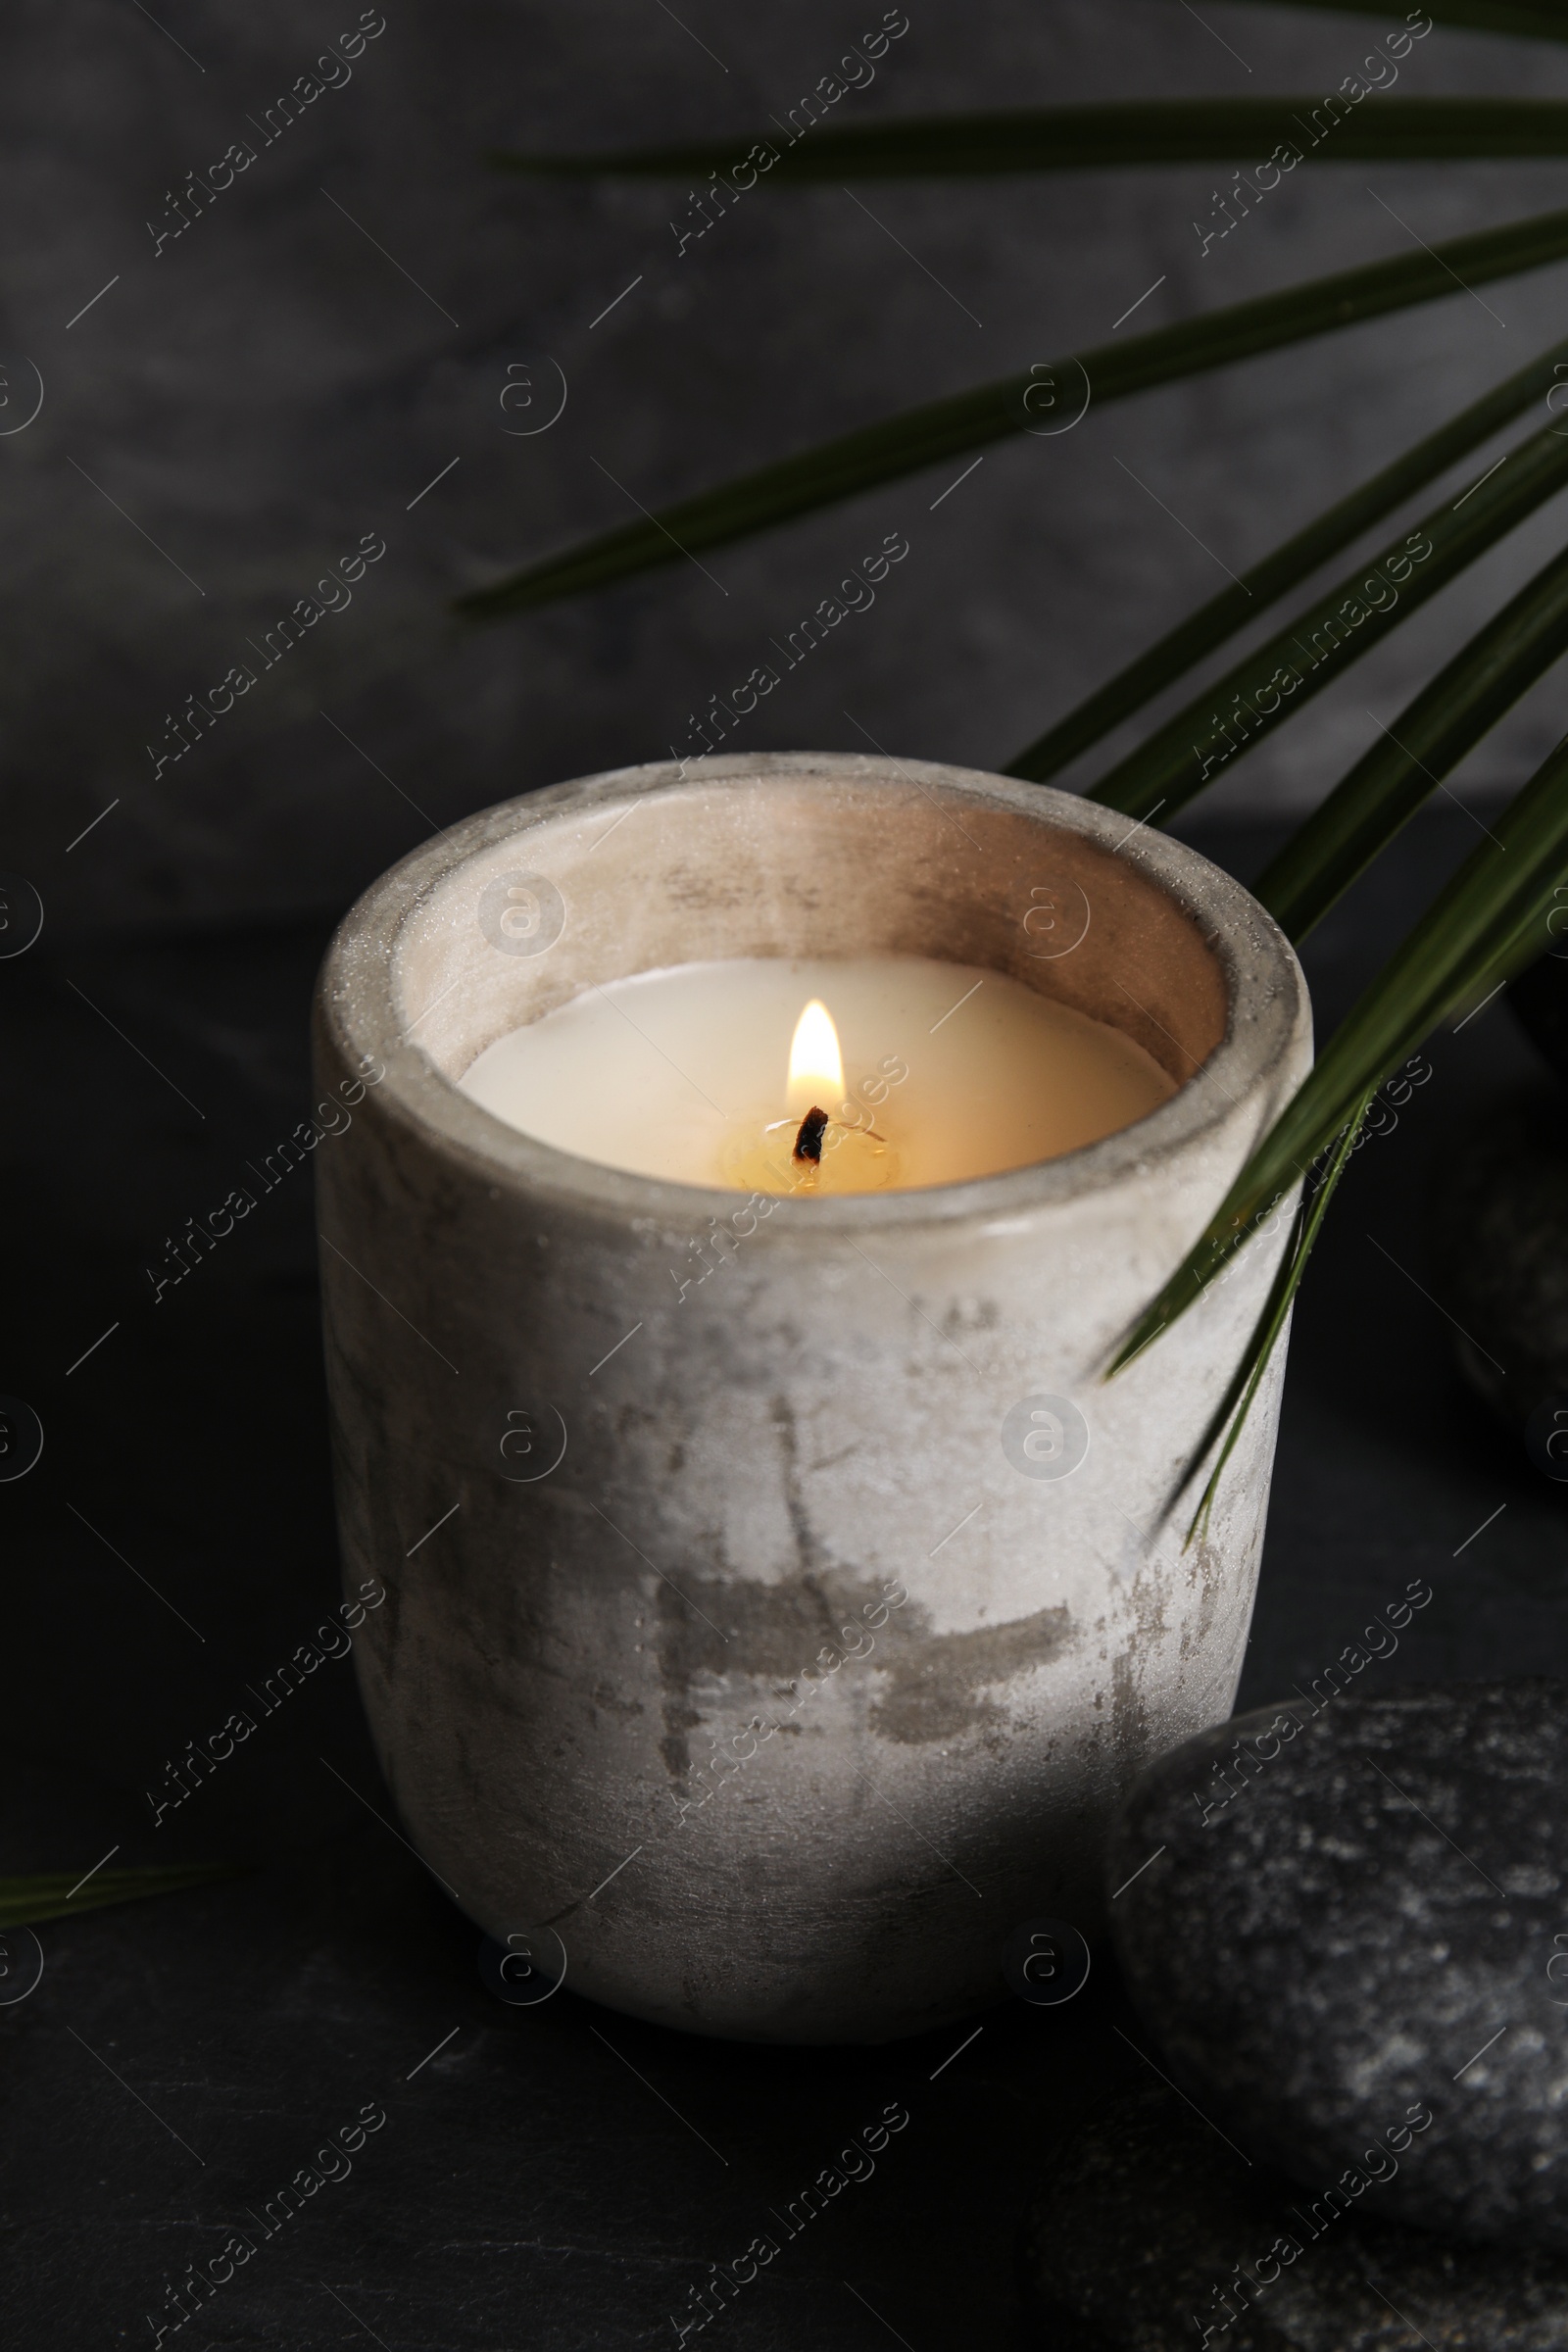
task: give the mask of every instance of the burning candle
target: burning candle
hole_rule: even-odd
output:
[[[1106,1356],[1178,1263],[1311,1060],[1306,989],[1287,940],[1243,889],[1182,843],[1052,788],[913,761],[804,753],[635,769],[565,784],[464,818],[381,877],[342,925],[323,970],[315,1016],[318,1088],[354,1094],[351,1134],[315,1157],[333,1440],[348,1592],[373,1574],[389,1594],[356,1642],[356,1670],[408,1838],[481,1929],[590,1998],[682,2031],[827,2045],[923,2033],[995,2002],[1005,1927],[1052,1913],[1089,1932],[1103,1918],[1106,1822],[1140,1764],[1231,1711],[1250,1623],[1284,1352],[1278,1353],[1227,1464],[1200,1545],[1184,1553],[1172,1484],[1213,1427],[1291,1241],[1288,1214],[1113,1384]],[[783,1141],[783,1200],[739,1164]],[[857,1166],[880,1180],[860,1197],[822,1197]]]
[[[1133,1123],[1170,1098],[1174,1082],[1134,1039],[1004,974],[919,956],[844,959],[739,958],[664,968],[596,986],[488,1046],[461,1078],[464,1091],[507,1123],[556,1148],[626,1172],[750,1192],[829,1196],[954,1183],[1056,1157]]]

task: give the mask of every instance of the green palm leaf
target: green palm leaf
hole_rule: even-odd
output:
[[[1568,647],[1568,557],[1567,551],[1545,566],[1420,693],[1296,833],[1251,889],[1295,943],[1300,941],[1401,829],[1446,775]]]
[[[1167,721],[1096,785],[1088,797],[1134,816],[1168,818],[1219,774],[1227,762],[1284,722],[1530,514],[1568,484],[1568,436],[1548,424],[1452,500],[1426,514],[1415,530],[1345,578]],[[1410,551],[1424,541],[1432,552],[1412,564]],[[1016,762],[1009,772],[1028,772]]]
[[[1568,738],[1563,738],[1498,820],[1496,831],[1467,858],[1340,1026],[1315,1067],[1246,1165],[1195,1248],[1129,1333],[1108,1369],[1114,1373],[1193,1303],[1258,1224],[1305,1174],[1310,1163],[1336,1139],[1363,1098],[1491,973],[1523,950],[1532,924],[1544,922],[1552,889],[1568,871]]]
[[[539,563],[458,601],[459,612],[489,620],[603,585],[767,528],[1027,429],[1039,429],[1046,395],[1039,368],[916,408],[760,469]],[[1469,285],[1538,268],[1568,255],[1568,213],[1558,211],[1291,288],[1055,363],[1065,415],[1077,407],[1084,379],[1101,405],[1392,312],[1455,293],[1459,278]]]
[[[610,583],[755,533],[1077,412],[1560,258],[1568,251],[1568,217],[1559,213],[1454,241],[1095,349],[896,416],[738,478],[538,563],[460,601],[459,612],[488,619]],[[1108,1370],[1120,1370],[1197,1298],[1261,1223],[1328,1154],[1316,1191],[1300,1204],[1257,1325],[1194,1457],[1219,1449],[1187,1540],[1204,1523],[1373,1095],[1387,1073],[1443,1016],[1535,955],[1550,891],[1568,869],[1568,738],[1563,739],[1365,993],[1231,1189],[1200,1242],[1127,1336]],[[503,168],[541,176],[706,174],[705,199],[719,207],[769,174],[793,178],[988,174],[1252,159],[1288,147],[1293,161],[1422,160],[1568,154],[1568,107],[1554,101],[1380,98],[1374,107],[1336,99],[1142,102],[840,126],[595,155],[497,155]],[[1568,438],[1547,427],[1433,513],[1400,548],[1360,568],[1110,770],[1091,797],[1140,817],[1174,811],[1236,753],[1291,713],[1568,482]],[[1549,564],[1417,697],[1274,862],[1258,887],[1293,934],[1301,937],[1498,716],[1568,646],[1568,553]],[[1091,696],[1012,763],[1011,773],[1045,778],[1062,767],[1551,386],[1561,344],[1320,516]],[[1434,0],[1430,18],[1486,31],[1568,38],[1568,12],[1540,0]],[[1294,0],[1290,3],[1397,19],[1406,12],[1360,0]],[[1241,210],[1268,193],[1261,168],[1231,198]],[[1273,710],[1250,708],[1272,688]]]
[[[0,1877],[0,1928],[37,1923],[93,1909],[171,1892],[231,1874],[233,1866],[191,1864],[93,1872],[84,1882],[79,1871]]]
[[[1258,162],[1285,146],[1297,161],[1351,162],[1526,158],[1568,154],[1568,103],[1561,101],[1449,97],[1388,99],[1356,105],[1321,94],[1295,97],[1132,101],[884,121],[843,128],[812,124],[807,133],[768,132],[709,141],[590,153],[490,152],[488,162],[527,176],[714,177],[732,200],[778,179],[838,181],[846,178],[982,175],[1217,162]],[[717,190],[703,190],[722,213]]]
[[[1254,565],[1238,584],[1217,595],[1067,714],[1013,761],[1008,771],[1038,781],[1048,780],[1322,564],[1557,384],[1558,364],[1568,372],[1568,340],[1563,340],[1461,413]]]

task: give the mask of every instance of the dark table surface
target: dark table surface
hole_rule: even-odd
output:
[[[374,2340],[393,2352],[543,2352],[666,2344],[710,2264],[731,2261],[890,2099],[905,2103],[909,2125],[713,2325],[740,2348],[1020,2346],[1034,2341],[1015,2283],[1017,2230],[1062,2127],[1143,2064],[1114,2028],[1139,2035],[1106,1961],[1065,2008],[1005,2007],[941,2037],[870,2050],[777,2051],[682,2038],[561,1993],[539,2008],[503,2007],[479,1983],[475,1937],[399,1838],[363,1726],[349,1662],[327,1663],[155,1834],[148,1794],[190,1739],[208,1740],[256,1678],[307,1638],[338,1595],[307,1168],[274,1192],[192,1279],[155,1305],[147,1268],[305,1113],[308,996],[330,923],[38,946],[3,966],[8,1248],[0,1386],[37,1410],[47,1438],[36,1469],[0,1489],[4,1554],[4,1866],[21,1870],[234,1857],[257,1867],[217,1886],[40,1927],[44,1973],[30,1996],[0,2007],[6,2344],[153,2345],[170,2287],[244,2229],[257,2251],[178,2333],[182,2345],[323,2352]],[[1378,1676],[1394,1681],[1565,1670],[1565,1503],[1461,1386],[1424,1226],[1455,1139],[1538,1069],[1501,1001],[1428,1049],[1434,1077],[1351,1165],[1298,1316],[1244,1706],[1308,1681],[1416,1575],[1437,1593]],[[1479,836],[1449,806],[1423,818],[1307,946],[1321,1038],[1444,874]],[[334,2180],[269,2238],[249,2220],[368,2103],[387,2119]],[[1245,879],[1274,837],[1240,827],[1192,837]]]

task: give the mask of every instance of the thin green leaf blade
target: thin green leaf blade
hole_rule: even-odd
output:
[[[1076,707],[1008,764],[1007,773],[1046,782],[1337,554],[1560,383],[1557,367],[1568,372],[1568,339],[1563,339],[1475,402],[1272,552]]]
[[[1349,573],[1160,726],[1093,787],[1088,797],[1135,817],[1168,819],[1227,769],[1233,760],[1289,719],[1508,532],[1568,484],[1568,438],[1549,424],[1511,451],[1501,463],[1423,517],[1415,529]],[[1429,553],[1411,557],[1423,542]]]
[[[1256,192],[1265,197],[1297,164],[1523,158],[1568,154],[1568,105],[1559,100],[1445,97],[1382,98],[1370,105],[1320,92],[1295,97],[1129,101],[885,121],[831,128],[818,122],[788,136],[781,128],[755,136],[586,153],[489,152],[487,162],[513,173],[537,177],[711,178],[717,184],[695,192],[684,217],[689,237],[701,237],[708,221],[756,188],[787,180],[996,175],[1219,162],[1257,163],[1276,176]]]
[[[907,411],[735,479],[545,560],[459,600],[456,609],[470,619],[492,619],[607,584],[756,533],[1025,430],[1040,429],[1042,377],[1033,369]],[[1055,363],[1065,415],[1077,407],[1082,382],[1101,405],[1392,312],[1455,294],[1459,277],[1469,286],[1542,267],[1568,254],[1568,212],[1558,211],[1309,282]]]
[[[1252,886],[1254,895],[1298,945],[1388,845],[1463,757],[1568,648],[1568,558],[1567,551],[1548,564],[1414,699],[1298,831]]]
[[[1289,1244],[1277,1267],[1261,1310],[1242,1355],[1212,1414],[1174,1482],[1164,1508],[1170,1510],[1212,1446],[1230,1427],[1230,1433],[1188,1532],[1188,1544],[1206,1512],[1240,1428],[1239,1409],[1255,1395],[1260,1360],[1283,1323],[1294,1290],[1292,1278],[1299,1256],[1309,1206],[1303,1195],[1295,1214]]]
[[[1560,40],[1568,38],[1568,26],[1560,0],[1426,0],[1422,12],[1428,20],[1427,31],[1433,22],[1498,35]],[[1407,24],[1411,12],[1387,0],[1253,0],[1253,4],[1315,8],[1364,17],[1394,18]]]
[[[1183,1487],[1224,1428],[1224,1441],[1184,1540],[1184,1551],[1206,1527],[1225,1468],[1240,1438],[1288,1319],[1329,1206],[1353,1149],[1372,1095],[1365,1093],[1341,1135],[1315,1190],[1298,1210],[1291,1246],[1282,1260],[1244,1355],[1216,1412],[1184,1472]]]
[[[1127,1336],[1109,1368],[1118,1370],[1194,1302],[1269,1208],[1289,1191],[1343,1127],[1354,1103],[1409,1053],[1549,907],[1551,890],[1568,872],[1568,738],[1563,738],[1498,820],[1494,831],[1460,867],[1341,1025],[1314,1068],[1241,1172],[1199,1242]]]
[[[33,1925],[98,1908],[173,1892],[234,1873],[234,1865],[191,1864],[97,1871],[84,1880],[80,1871],[0,1877],[0,1929],[21,1925]]]

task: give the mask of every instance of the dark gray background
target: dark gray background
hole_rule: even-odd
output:
[[[875,221],[838,185],[758,189],[677,260],[684,185],[519,182],[485,169],[489,144],[583,145],[757,130],[808,90],[883,9],[802,0],[772,11],[645,0],[386,2],[386,28],[352,71],[155,260],[150,230],[189,169],[202,174],[360,10],[278,0],[262,11],[177,0],[147,14],[130,0],[19,1],[9,14],[0,136],[8,418],[24,416],[42,372],[42,414],[0,448],[8,621],[0,863],[34,880],[56,927],[336,907],[435,822],[553,778],[665,754],[691,709],[733,682],[890,527],[912,545],[882,596],[766,702],[742,742],[865,749],[847,711],[893,751],[993,765],[1273,541],[1563,330],[1567,264],[1107,410],[1063,439],[1004,444],[933,514],[954,466],[707,560],[722,590],[690,565],[475,635],[449,625],[452,592],[746,466],[887,412],[1106,338],[1117,316],[1163,273],[1126,332],[1564,202],[1562,166],[1301,169],[1205,260],[1192,219],[1210,217],[1214,171],[1190,169],[859,188]],[[976,7],[909,0],[910,29],[835,120],[1081,97],[1326,90],[1352,69],[1387,20],[1168,0],[990,0]],[[1317,796],[1481,612],[1550,550],[1559,504],[1414,620],[1226,784],[1230,802],[1301,805]],[[346,612],[323,622],[194,753],[151,780],[166,710],[210,686],[368,529],[390,546]],[[1438,28],[1405,61],[1397,92],[1568,90],[1568,52]],[[1487,788],[1522,775],[1562,724],[1562,690],[1549,681],[1470,764]],[[506,367],[550,354],[568,378],[566,414],[538,438],[507,437]]]

